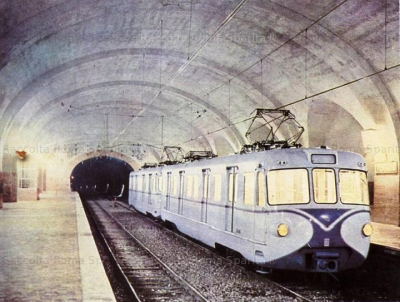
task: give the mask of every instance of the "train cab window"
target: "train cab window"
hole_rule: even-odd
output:
[[[314,200],[316,203],[320,203],[331,204],[336,203],[337,199],[336,192],[336,185],[335,174],[333,169],[313,169],[312,174],[313,180]]]
[[[214,187],[214,195],[213,197],[214,201],[220,201],[221,199],[221,185],[222,187],[221,178],[221,174],[214,174],[213,178],[214,182],[213,181]]]
[[[187,177],[186,194],[187,197],[191,198],[193,194],[193,176],[189,175]]]
[[[366,175],[366,172],[351,170],[340,170],[339,173],[340,200],[344,203],[349,204],[354,204],[369,205],[368,186]]]
[[[255,182],[255,176],[253,172],[249,172],[251,173],[244,173],[244,186],[243,195],[244,193],[243,199],[243,203],[246,205],[253,205],[254,203]]]
[[[262,173],[258,173],[258,188],[257,195],[258,193],[257,200],[257,206],[263,207],[265,204],[265,191],[266,187],[264,174]]]
[[[309,203],[310,199],[309,194],[309,188],[308,171],[305,169],[287,169],[285,170],[275,170],[267,172],[267,178],[268,200],[269,204],[273,205],[296,204],[302,204]]]
[[[198,184],[198,175],[194,175],[193,178],[193,198],[196,199],[198,198],[199,185]]]

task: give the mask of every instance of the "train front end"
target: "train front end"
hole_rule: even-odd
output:
[[[288,153],[288,159],[280,161],[285,167],[274,167],[267,173],[268,191],[268,203],[274,210],[269,217],[271,239],[278,248],[282,247],[286,251],[284,256],[276,258],[269,262],[267,266],[280,269],[291,269],[300,271],[329,273],[342,271],[360,266],[365,260],[368,254],[372,229],[370,222],[370,213],[367,174],[365,161],[360,155],[349,152],[340,152],[328,149],[303,149],[296,152],[298,156]]]

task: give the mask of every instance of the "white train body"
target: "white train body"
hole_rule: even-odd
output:
[[[172,223],[183,233],[213,247],[222,246],[241,254],[250,261],[267,268],[288,269],[313,272],[335,272],[359,266],[367,257],[370,241],[370,213],[366,175],[366,165],[364,159],[358,154],[318,148],[314,149],[279,149],[247,154],[236,155],[139,170],[130,174],[129,203],[139,211]]]

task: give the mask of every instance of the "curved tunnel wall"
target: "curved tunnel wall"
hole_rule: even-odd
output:
[[[27,188],[19,188],[18,170],[37,168],[38,181],[30,181],[40,190],[69,190],[69,175],[76,164],[94,156],[90,150],[113,154],[118,151],[135,170],[144,163],[158,160],[163,145],[180,145],[186,150],[211,150],[221,155],[237,152],[245,142],[246,123],[241,123],[258,107],[290,109],[307,130],[301,142],[304,146],[326,145],[346,150],[358,151],[367,157],[370,181],[375,185],[374,221],[396,224],[400,223],[399,169],[400,115],[399,1],[395,0],[355,0],[340,2],[329,0],[319,2],[291,0],[279,1],[248,1],[236,11],[240,0],[205,1],[113,0],[64,1],[60,0],[14,0],[0,6],[0,202],[20,200]],[[23,165],[15,157],[13,148],[28,151],[30,160]],[[199,45],[209,37],[214,37],[200,49]],[[39,180],[44,174],[47,178],[46,186]],[[143,146],[147,146],[146,154],[139,154]]]

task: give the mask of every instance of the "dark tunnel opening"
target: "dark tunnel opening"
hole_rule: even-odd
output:
[[[118,196],[122,193],[121,199],[127,200],[128,196],[129,182],[129,174],[134,170],[128,163],[116,158],[108,156],[98,156],[100,157],[91,158],[83,161],[76,166],[73,170],[70,177],[70,185],[72,190],[84,195],[95,195]]]

